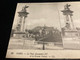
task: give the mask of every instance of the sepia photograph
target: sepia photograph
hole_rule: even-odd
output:
[[[16,17],[15,17],[12,30],[10,38],[10,43],[8,48],[11,49],[30,49],[34,50],[36,49],[41,50],[45,50],[60,49],[64,49],[62,48],[63,46],[62,42],[61,31],[60,22],[58,16],[59,18],[59,12],[58,14],[56,4],[48,4],[44,3],[46,4],[38,3],[40,4],[34,3],[30,4],[30,3],[26,4],[18,4],[18,8],[16,9],[18,9],[16,13]]]

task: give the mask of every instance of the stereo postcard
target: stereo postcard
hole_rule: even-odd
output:
[[[16,9],[13,23],[11,32],[9,42],[7,51],[6,56],[6,58],[17,58],[34,59],[79,59],[80,57],[80,2],[53,2],[49,3],[45,2],[47,3],[18,3]]]

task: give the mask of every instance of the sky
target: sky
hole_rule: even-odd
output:
[[[73,12],[74,11],[72,18],[73,18],[73,22],[75,26],[76,27],[80,27],[80,21],[79,23],[80,17],[80,3],[78,2],[79,3],[74,2],[76,3],[71,3],[68,2],[64,3],[18,3],[16,9],[14,20],[13,24],[13,28],[15,28],[19,19],[18,14],[17,12],[21,11],[22,7],[26,6],[24,5],[30,6],[26,9],[29,14],[28,15],[26,19],[25,18],[26,25],[25,23],[25,28],[30,29],[31,29],[37,26],[44,26],[44,25],[56,28],[60,30],[62,29],[60,28],[65,26],[65,22],[63,21],[65,21],[65,17],[61,11],[62,10],[64,9],[64,5],[68,3],[69,4],[71,5],[70,8]]]

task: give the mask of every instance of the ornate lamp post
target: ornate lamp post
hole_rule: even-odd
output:
[[[45,38],[45,31],[46,27],[44,25],[42,32],[43,38]],[[43,44],[43,48],[41,49],[45,50],[45,43],[44,39],[42,40]]]

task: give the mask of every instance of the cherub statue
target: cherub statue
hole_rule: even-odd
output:
[[[26,12],[26,8],[30,7],[25,5],[22,9],[23,12]]]
[[[69,8],[71,5],[66,4],[64,7],[65,10],[69,10]]]

